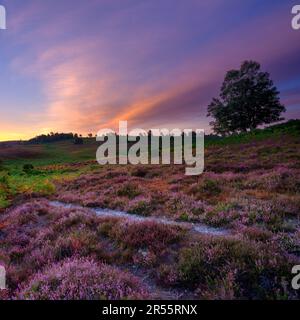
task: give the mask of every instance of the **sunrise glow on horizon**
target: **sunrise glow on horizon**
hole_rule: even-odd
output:
[[[157,127],[200,128],[209,131],[210,119],[206,117],[208,105],[212,98],[217,96],[226,71],[239,67],[243,60],[255,60],[261,63],[262,70],[270,72],[271,76],[280,92],[281,101],[287,108],[284,118],[291,119],[300,117],[300,32],[291,28],[291,9],[295,1],[268,0],[263,2],[259,0],[213,0],[209,1],[193,0],[180,1],[168,0],[153,1],[129,0],[95,0],[76,2],[69,0],[2,0],[1,5],[5,6],[7,13],[7,30],[0,30],[0,141],[26,139],[42,133],[59,132],[95,133],[102,128],[117,128],[119,120],[127,120],[130,126],[148,129]]]

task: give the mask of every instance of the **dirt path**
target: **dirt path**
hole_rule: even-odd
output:
[[[149,217],[145,217],[120,211],[117,211],[108,209],[92,208],[88,208],[78,205],[60,202],[58,201],[49,201],[50,205],[57,207],[64,208],[68,209],[73,208],[87,209],[93,212],[98,216],[111,217],[115,217],[124,218],[129,220],[138,222],[145,221],[151,221],[164,224],[180,226],[190,229],[191,232],[216,236],[222,236],[231,234],[229,229],[214,228],[203,224],[198,223],[180,222],[172,220],[167,218]]]
[[[226,229],[220,229],[197,223],[179,222],[163,217],[164,218],[154,217],[145,217],[114,210],[95,208],[88,208],[83,206],[67,203],[56,201],[50,201],[49,204],[54,207],[70,209],[74,208],[87,209],[99,216],[108,217],[117,217],[123,219],[127,219],[134,222],[151,221],[163,224],[181,226],[186,228],[193,234],[205,234],[215,236],[221,236],[230,235],[230,230]],[[158,284],[154,274],[153,275],[153,270],[144,268],[133,264],[129,264],[125,265],[117,265],[121,270],[128,271],[139,279],[148,289],[151,294],[151,298],[155,300],[185,300],[187,299],[192,300],[197,298],[192,292],[183,288],[166,288]]]

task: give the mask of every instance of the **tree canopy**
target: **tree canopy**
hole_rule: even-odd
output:
[[[220,94],[218,98],[214,98],[208,107],[208,115],[214,118],[211,124],[215,133],[225,135],[240,132],[245,132],[254,129],[263,124],[268,124],[283,120],[280,116],[285,110],[285,107],[281,104],[278,91],[270,77],[269,73],[261,71],[261,65],[254,61],[244,61],[239,70],[232,70],[228,71],[222,85]]]

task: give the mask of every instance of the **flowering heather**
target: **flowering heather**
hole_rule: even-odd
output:
[[[142,196],[143,197],[138,197],[129,202],[126,209],[127,212],[143,216],[148,216],[153,212],[155,208],[155,204],[152,202],[151,198],[147,198]]]
[[[291,169],[285,166],[278,166],[280,167],[275,167],[272,171],[268,172],[264,171],[260,171],[251,175],[249,174],[246,182],[246,186],[252,188],[266,189],[272,192],[285,193],[300,194],[300,170]]]
[[[179,227],[160,224],[153,222],[140,222],[132,223],[124,219],[99,217],[88,210],[77,208],[67,208],[53,207],[45,200],[35,200],[15,208],[5,215],[1,226],[4,237],[1,241],[0,257],[4,257],[4,262],[7,267],[7,282],[12,296],[18,287],[27,285],[30,279],[44,277],[43,269],[48,269],[53,265],[58,266],[63,261],[80,257],[93,260],[100,265],[104,262],[108,263],[119,264],[127,257],[131,262],[143,265],[152,265],[158,262],[157,258],[167,250],[169,245],[180,242],[184,234],[184,230]],[[30,294],[27,298],[43,298],[42,295],[36,296]],[[56,297],[49,293],[49,299]]]
[[[220,289],[227,292],[228,278],[230,274],[230,298],[272,299],[281,299],[289,297],[296,297],[297,293],[291,288],[287,289],[284,284],[290,281],[292,266],[296,264],[296,260],[285,254],[273,243],[264,244],[259,242],[255,242],[234,238],[221,238],[215,239],[207,237],[201,237],[189,247],[181,250],[177,267],[178,273],[178,281],[190,286],[198,288],[200,297],[205,298],[206,290],[214,288],[215,298],[220,298]],[[227,297],[228,292],[223,297]]]
[[[37,300],[109,300],[132,299],[141,299],[149,297],[147,290],[141,284],[138,279],[124,272],[110,266],[102,264],[98,264],[94,261],[90,259],[76,258],[71,258],[60,263],[51,265],[45,271],[35,274],[29,282],[20,287],[16,295],[16,299]]]
[[[108,234],[112,238],[120,242],[126,246],[136,249],[141,248],[148,248],[159,255],[161,249],[165,249],[167,245],[178,242],[183,236],[185,231],[184,229],[180,227],[162,224],[155,222],[133,222],[125,221],[114,224]]]
[[[20,176],[23,182],[31,181],[30,186],[22,185],[22,190],[12,183],[12,176],[5,173],[0,182],[0,261],[6,266],[8,289],[0,298],[54,299],[147,298],[146,286],[157,297],[164,299],[175,289],[176,297],[210,299],[292,299],[299,298],[290,287],[292,265],[300,264],[300,143],[299,135],[284,134],[276,136],[270,135],[262,139],[246,139],[241,141],[233,137],[222,139],[206,148],[205,157],[205,172],[199,176],[184,176],[184,166],[99,166],[90,161],[43,166],[35,166],[37,177],[21,171]],[[208,225],[227,231],[222,235],[207,236],[196,233],[195,229],[149,221],[151,217],[159,218],[165,217],[185,226],[194,223]],[[55,192],[49,195],[32,188],[39,176],[55,175],[56,179],[47,181],[55,186]],[[129,213],[129,218],[98,216],[90,208],[106,208]],[[51,205],[50,200],[58,200],[68,204],[77,204],[83,207],[61,207]],[[131,221],[133,214],[147,221]],[[69,175],[60,180],[57,171]],[[1,207],[6,207],[10,202],[12,206],[4,211]],[[79,288],[79,276],[84,279]]]
[[[234,221],[237,220],[241,221],[246,222],[240,211],[239,211],[229,204],[224,204],[220,203],[220,204],[216,206],[213,210],[209,211],[206,213],[204,221],[208,224],[217,227],[229,225]]]
[[[182,193],[171,193],[168,200],[165,205],[167,212],[173,217],[178,220],[182,220],[201,221],[201,217],[208,208],[209,207],[202,202],[194,199]]]

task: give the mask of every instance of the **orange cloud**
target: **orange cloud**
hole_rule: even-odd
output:
[[[166,125],[172,123],[200,123],[198,115],[202,115],[204,120],[206,105],[217,92],[225,72],[231,68],[237,67],[243,59],[256,59],[270,65],[274,64],[300,49],[299,41],[295,41],[295,33],[285,31],[285,22],[280,13],[271,14],[267,17],[256,18],[250,23],[225,35],[221,38],[208,40],[207,44],[185,55],[185,61],[165,69],[166,61],[155,61],[152,56],[163,41],[178,35],[174,30],[159,37],[159,28],[145,32],[144,38],[130,35],[125,39],[119,39],[119,43],[109,37],[110,33],[104,37],[101,30],[83,35],[78,35],[65,39],[61,36],[74,25],[74,17],[79,17],[84,8],[80,7],[53,22],[46,21],[41,27],[25,32],[22,36],[17,37],[16,41],[25,44],[25,51],[11,62],[14,72],[21,73],[29,79],[34,78],[41,82],[45,98],[44,105],[31,116],[30,127],[25,124],[20,126],[12,123],[1,128],[0,139],[17,137],[25,137],[47,131],[71,131],[83,133],[95,132],[104,127],[116,128],[119,120],[128,120],[130,125]],[[15,18],[13,31],[17,33],[36,12],[33,6]],[[123,19],[123,10],[105,21],[108,31],[116,22],[118,34],[122,25],[117,23]],[[139,36],[144,34],[136,29]],[[39,10],[46,10],[40,6]],[[148,66],[150,59],[152,64]],[[278,32],[281,36],[277,37]]]

